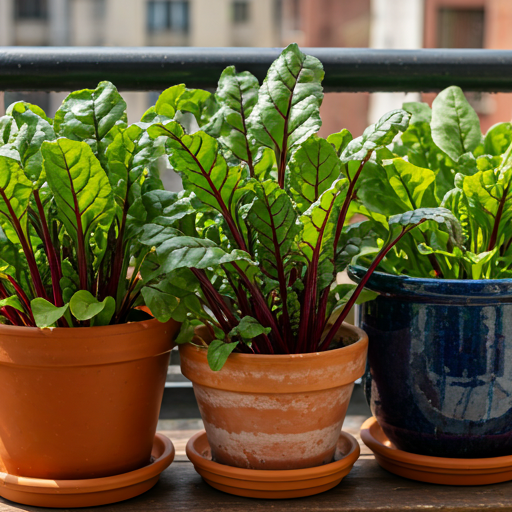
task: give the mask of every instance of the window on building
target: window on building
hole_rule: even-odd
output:
[[[240,0],[234,0],[233,3],[233,19],[234,23],[248,23],[250,16],[250,6],[248,1]]]
[[[440,8],[438,15],[437,46],[440,48],[483,48],[484,44],[484,9],[466,9]]]
[[[15,6],[16,19],[47,19],[47,0],[17,0],[14,2]]]
[[[149,32],[153,32],[169,30],[179,32],[188,32],[189,28],[189,4],[188,0],[168,0],[164,1],[160,0],[152,0],[147,3],[147,24]]]

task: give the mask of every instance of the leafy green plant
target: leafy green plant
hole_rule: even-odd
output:
[[[424,103],[407,103],[402,107],[413,115],[410,124],[393,147],[378,150],[358,189],[359,211],[369,219],[361,224],[361,229],[387,230],[387,223],[385,217],[402,213],[412,208],[428,208],[443,207],[449,209],[460,222],[462,229],[461,244],[456,244],[447,232],[430,223],[402,238],[380,263],[381,269],[389,273],[414,276],[459,279],[495,279],[512,277],[512,156],[512,124],[508,122],[496,124],[483,137],[478,117],[459,87],[453,86],[442,91],[433,102],[432,109]],[[358,260],[369,266],[373,252],[369,251]]]
[[[47,327],[99,326],[149,318],[139,307],[145,305],[145,299],[160,282],[158,278],[147,284],[140,279],[139,268],[154,249],[138,242],[144,227],[160,214],[157,204],[144,205],[147,197],[164,191],[158,175],[157,161],[164,152],[163,139],[150,138],[147,132],[148,122],[126,126],[126,103],[111,83],[103,82],[94,90],[77,91],[67,97],[52,120],[39,107],[23,102],[12,104],[0,121],[0,320],[13,325]],[[155,308],[155,316],[164,321],[170,318]],[[194,96],[194,92],[183,89],[181,96]],[[129,265],[133,266],[130,278],[128,274]]]
[[[323,139],[315,135],[320,127],[323,70],[320,62],[291,44],[271,66],[261,88],[252,74],[229,67],[222,74],[216,96],[205,99],[201,112],[194,113],[201,130],[188,134],[179,120],[178,85],[163,92],[154,109],[144,117],[154,123],[146,130],[153,140],[165,139],[165,150],[172,168],[182,176],[185,191],[173,202],[160,193],[146,196],[162,203],[163,212],[144,227],[140,242],[156,249],[141,265],[141,277],[148,283],[159,275],[160,284],[141,290],[151,310],[168,309],[168,315],[184,322],[177,343],[191,342],[197,325],[205,324],[210,339],[194,338],[208,346],[208,360],[212,369],[220,369],[232,351],[261,354],[307,353],[339,346],[336,334],[353,304],[373,295],[361,293],[369,276],[394,246],[410,235],[417,226],[429,226],[456,247],[460,244],[460,225],[447,208],[412,206],[394,216],[381,215],[376,226],[350,225],[348,221],[359,208],[359,184],[370,172],[377,155],[408,127],[410,114],[402,109],[388,113],[354,140],[347,129]],[[356,255],[373,253],[369,271],[358,286],[338,285],[335,278]],[[176,116],[171,120],[162,120],[162,116]]]

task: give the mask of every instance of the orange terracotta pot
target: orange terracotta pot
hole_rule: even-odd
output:
[[[208,367],[205,349],[188,344],[180,346],[181,367],[184,375],[192,381],[214,461],[236,467],[254,469],[283,470],[308,468],[332,462],[336,446],[352,392],[354,381],[362,375],[365,367],[368,339],[365,333],[356,327],[344,324],[343,331],[359,340],[349,346],[326,352],[290,355],[257,355],[232,353],[220,372],[213,372]]]
[[[43,329],[0,325],[0,471],[19,476],[49,479],[83,479],[104,477],[133,471],[149,463],[150,459],[174,336],[180,325],[172,321],[163,324],[154,319],[148,321],[103,327]]]

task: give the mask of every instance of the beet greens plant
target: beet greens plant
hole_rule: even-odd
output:
[[[143,227],[160,213],[151,196],[164,190],[158,175],[157,161],[163,153],[163,139],[151,139],[147,132],[148,123],[126,124],[126,104],[112,84],[102,81],[97,89],[77,91],[67,97],[52,120],[39,107],[22,102],[11,105],[0,121],[0,320],[11,325],[47,327],[97,326],[122,323],[151,317],[137,308],[145,304],[144,293],[151,294],[140,278],[139,269],[153,249],[139,242]],[[184,95],[197,103],[205,94],[189,91]],[[149,285],[158,284],[158,278]]]
[[[413,114],[408,128],[392,146],[377,150],[375,157],[360,182],[358,195],[361,212],[368,218],[351,229],[363,238],[369,230],[386,232],[386,217],[404,212],[413,208],[434,208],[439,206],[449,209],[460,222],[462,229],[463,243],[455,245],[449,235],[432,223],[403,237],[381,262],[380,269],[393,274],[405,274],[415,277],[457,279],[495,279],[512,277],[512,124],[508,122],[496,124],[483,136],[478,116],[459,87],[453,86],[441,92],[433,102],[432,109],[426,103],[405,103],[404,108]],[[360,262],[367,266],[380,249],[367,239],[366,254],[361,256]]]
[[[378,151],[391,144],[394,138],[408,127],[410,113],[400,109],[387,114],[355,140],[346,129],[322,139],[316,135],[321,125],[319,110],[323,96],[321,83],[324,74],[321,63],[315,58],[302,54],[296,45],[290,45],[272,65],[261,88],[255,76],[229,67],[222,73],[216,95],[205,99],[194,113],[201,130],[188,134],[180,121],[180,99],[184,86],[171,87],[161,95],[155,107],[143,119],[154,124],[146,130],[153,140],[165,139],[165,150],[172,168],[182,176],[185,191],[172,200],[161,194],[152,194],[162,213],[144,227],[141,242],[154,249],[141,267],[142,278],[148,285],[145,295],[149,307],[155,312],[185,321],[177,343],[192,341],[196,325],[205,324],[210,334],[201,342],[208,345],[208,359],[212,370],[219,370],[233,350],[261,354],[309,353],[339,346],[338,331],[354,302],[367,298],[361,293],[369,276],[394,245],[416,228],[435,225],[455,246],[461,243],[460,226],[449,210],[442,208],[413,208],[391,217],[380,215],[379,230],[362,235],[347,222],[360,206],[358,197],[359,183]],[[360,285],[338,285],[335,278],[356,256],[378,244],[378,248]],[[159,278],[161,283],[152,286],[150,281]]]

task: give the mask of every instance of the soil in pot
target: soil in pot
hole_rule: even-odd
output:
[[[17,476],[51,479],[76,479],[99,478],[128,472],[149,464],[166,377],[173,337],[180,325],[172,321],[163,324],[155,320],[102,327],[41,329],[0,325],[0,451],[1,471]]]
[[[361,329],[345,324],[342,329],[347,339],[356,338],[356,342],[344,347],[320,353],[285,355],[259,355],[232,353],[221,371],[213,372],[208,366],[205,349],[188,344],[180,346],[182,373],[192,381],[212,452],[212,457],[216,462],[242,468],[259,469],[300,469],[331,463],[352,392],[354,381],[362,375],[366,359],[367,337]]]

